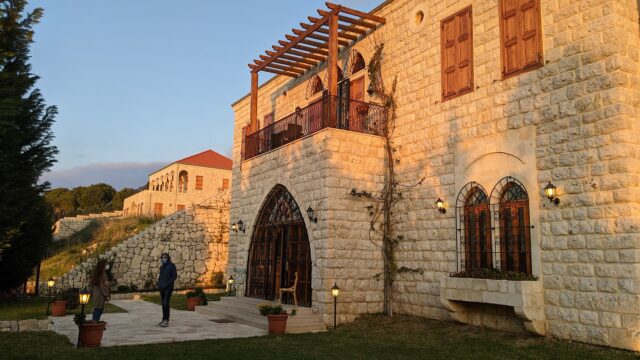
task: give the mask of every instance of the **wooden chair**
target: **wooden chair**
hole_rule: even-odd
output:
[[[279,302],[282,303],[282,297],[283,293],[287,292],[292,293],[294,300],[294,305],[297,306],[297,302],[296,291],[298,279],[298,272],[295,272],[294,277],[294,282],[293,286],[286,288],[280,288],[279,291]]]

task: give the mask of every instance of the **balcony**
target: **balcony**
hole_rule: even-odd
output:
[[[245,137],[243,160],[249,159],[285,145],[296,140],[310,135],[326,128],[334,128],[380,136],[384,135],[387,117],[387,108],[378,104],[369,103],[343,98],[333,97],[325,95],[325,96],[303,108],[299,108],[294,112],[279,120]]]

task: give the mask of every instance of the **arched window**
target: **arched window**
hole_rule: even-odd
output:
[[[178,192],[187,192],[188,180],[188,172],[183,170],[182,172],[181,170],[178,176]]]
[[[150,182],[149,189],[152,191],[156,190],[155,189],[155,183],[153,180]]]
[[[365,69],[366,65],[365,61],[363,57],[360,52],[354,49],[352,50],[348,60],[347,65],[346,72],[348,77],[364,69]]]
[[[306,94],[307,92],[307,98],[311,97],[312,96],[323,91],[324,87],[323,83],[319,76],[315,75],[309,80],[308,84]]]
[[[532,274],[531,261],[531,240],[528,195],[522,184],[514,178],[507,177],[497,184],[496,188],[500,187],[501,189],[494,190],[499,196],[499,212],[500,226],[499,230],[500,238],[500,268],[504,271],[511,271]]]
[[[464,251],[465,249],[463,268],[467,271],[475,269],[493,268],[492,254],[491,233],[491,220],[488,197],[484,190],[480,186],[476,186],[471,189],[466,197],[464,208],[464,224],[465,232]]]

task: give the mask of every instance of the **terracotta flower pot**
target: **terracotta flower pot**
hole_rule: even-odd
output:
[[[190,311],[195,311],[195,306],[199,305],[201,301],[201,298],[199,297],[195,297],[193,298],[187,298],[186,300],[187,310]]]
[[[106,326],[106,322],[97,322],[95,323],[89,322],[79,325],[79,345],[83,347],[99,347],[101,343],[102,336]]]
[[[267,315],[269,331],[271,333],[285,333],[287,320],[289,315],[287,314],[283,314],[279,315]]]
[[[60,317],[65,316],[66,314],[66,310],[68,301],[66,300],[57,300],[52,303],[51,312],[51,316]]]

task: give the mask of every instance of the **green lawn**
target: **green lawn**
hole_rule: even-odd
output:
[[[35,297],[22,300],[0,299],[0,321],[5,320],[45,319],[48,298],[44,297]],[[105,307],[105,313],[126,312],[125,310],[109,303]],[[93,309],[92,303],[89,303],[85,308],[85,313],[91,313]],[[67,312],[72,313],[80,312],[80,306],[78,308]]]
[[[274,335],[250,338],[194,341],[175,343],[76,350],[67,339],[52,332],[36,333],[0,333],[0,352],[2,359],[155,359],[276,359],[280,360],[295,359],[443,359],[578,359],[582,360],[597,359],[637,359],[637,355],[631,352],[537,337],[523,336],[483,329],[446,322],[399,316],[390,319],[379,316],[367,316],[357,321],[324,333]]]
[[[186,295],[182,294],[176,294],[174,293],[171,298],[170,303],[170,308],[178,310],[187,310],[186,303]],[[142,300],[146,301],[160,305],[161,304],[160,295],[142,295]],[[207,294],[208,301],[219,301],[220,297],[224,295],[224,293],[220,294]]]

